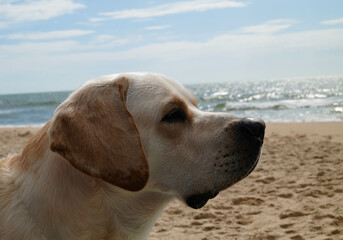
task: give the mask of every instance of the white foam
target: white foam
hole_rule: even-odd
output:
[[[43,126],[44,126],[45,123],[40,123],[42,124],[36,124],[20,125],[0,125],[0,128],[39,128]]]

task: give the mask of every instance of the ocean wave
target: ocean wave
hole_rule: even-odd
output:
[[[257,102],[251,104],[247,103],[241,103],[223,102],[215,104],[208,105],[204,104],[199,104],[201,110],[210,111],[223,111],[227,112],[240,111],[247,111],[256,110],[254,111],[268,110],[279,111],[295,109],[314,109],[327,108],[334,109],[331,111],[338,112],[343,111],[343,102],[338,103],[338,102],[330,102],[325,101],[319,102],[309,102],[305,101],[301,102],[294,101],[285,101],[283,102],[277,102],[273,103],[269,102],[255,103]]]
[[[31,102],[25,103],[21,106],[26,107],[30,107],[43,106],[47,106],[58,105],[62,102],[58,101],[43,101],[41,102]]]
[[[315,78],[292,80],[274,80],[258,82],[221,83],[213,84],[209,84],[189,85],[188,88],[194,93],[200,102],[211,103],[221,101],[246,102],[265,101],[301,100],[303,99],[312,100],[317,100],[331,98],[343,98],[343,77],[336,77],[334,78]]]
[[[332,113],[338,113],[342,114],[343,112],[343,107],[335,107],[332,111]]]
[[[58,105],[62,102],[58,101],[43,101],[39,102],[20,102],[16,103],[4,102],[2,105],[7,108],[23,108],[32,107],[49,106]]]
[[[251,95],[239,94],[216,95],[216,91],[213,95],[207,96],[202,96],[198,97],[199,102],[204,102],[208,103],[220,101],[237,101],[244,102],[267,101],[271,101],[294,100],[304,100],[302,99],[311,100],[325,99],[333,97],[343,97],[343,93],[342,95],[334,94],[327,95],[321,94],[288,94],[268,93]]]

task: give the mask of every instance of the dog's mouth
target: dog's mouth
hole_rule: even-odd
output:
[[[225,182],[225,186],[218,190],[222,190],[227,188],[231,186],[244,178],[250,174],[256,167],[260,157],[261,153],[261,146],[248,154],[250,155],[248,156],[244,160],[240,159],[240,165],[238,165],[239,169],[233,169],[233,172],[229,172],[228,176],[230,176],[230,179]],[[219,191],[217,190],[215,191],[210,191],[203,193],[190,195],[190,196],[186,198],[186,202],[188,206],[194,209],[198,209],[201,208],[206,205],[206,204],[210,199],[214,198],[218,195]]]
[[[213,198],[217,196],[219,192],[206,192],[208,193],[198,194],[192,195],[187,198],[186,201],[187,205],[192,208],[194,209],[198,209],[203,207],[207,202],[208,200]]]

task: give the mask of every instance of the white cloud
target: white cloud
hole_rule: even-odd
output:
[[[245,33],[264,34],[275,33],[289,28],[297,22],[296,20],[288,19],[276,19],[278,20],[274,20],[266,22],[263,24],[251,26],[249,26],[241,28],[241,31]]]
[[[253,80],[284,77],[298,77],[308,75],[326,75],[343,74],[342,66],[343,58],[343,27],[334,29],[321,29],[308,31],[286,32],[245,33],[241,31],[229,34],[219,35],[203,41],[168,41],[135,47],[130,44],[118,51],[113,43],[126,40],[112,35],[98,35],[85,44],[75,41],[31,42],[0,46],[0,64],[2,71],[0,71],[0,79],[12,80],[25,78],[29,75],[31,79],[44,79],[49,78],[50,82],[57,82],[66,89],[75,87],[90,78],[109,73],[129,71],[144,71],[161,72],[184,83],[197,82],[240,80]],[[47,89],[52,87],[47,84]],[[127,39],[134,41],[132,37]]]
[[[7,28],[9,25],[9,23],[7,22],[0,22],[0,29],[5,28]]]
[[[276,34],[270,31],[252,31],[251,34],[245,34],[244,30],[231,34],[227,34],[219,35],[204,41],[172,41],[168,40],[161,43],[156,43],[119,51],[107,50],[101,54],[108,57],[120,55],[120,59],[143,59],[154,58],[159,59],[163,58],[166,59],[175,57],[181,59],[188,56],[197,58],[200,55],[217,55],[236,56],[275,53],[284,51],[287,52],[292,49],[304,50],[309,49],[320,51],[339,49],[343,49],[343,28],[338,28],[334,29],[325,29],[306,31],[289,32]],[[132,41],[133,37],[121,38],[114,35],[96,35],[87,43],[83,43],[75,41],[31,42],[21,43],[14,45],[0,45],[0,52],[9,54],[12,52],[22,53],[23,57],[32,53],[41,54],[41,48],[48,52],[69,52],[70,55],[81,50],[99,50],[105,46],[109,47],[115,44],[125,44]],[[270,22],[283,22],[286,20],[275,20]],[[100,55],[100,52],[95,53]]]
[[[85,8],[85,5],[73,2],[73,0],[44,0],[22,1],[10,1],[0,1],[0,18],[10,23],[17,22],[29,21],[44,20],[50,19],[61,15],[73,13],[75,10]]]
[[[2,37],[12,40],[45,40],[58,39],[74,37],[86,35],[94,33],[93,31],[74,29],[72,30],[55,31],[45,32],[21,33],[13,34],[12,34],[4,36]]]
[[[343,18],[338,18],[340,19],[326,20],[321,22],[321,24],[328,25],[330,25],[343,24]]]
[[[244,7],[248,5],[242,2],[227,0],[194,0],[192,1],[184,1],[164,4],[152,7],[146,8],[136,9],[132,9],[110,12],[105,12],[98,14],[102,17],[94,18],[89,19],[92,22],[97,22],[106,20],[111,19],[136,19],[156,17],[174,14],[189,12],[200,12],[209,10],[214,9],[227,8]]]
[[[110,48],[116,46],[120,46],[128,43],[130,41],[127,39],[121,38],[114,35],[111,35],[104,34],[96,36],[92,41],[91,40],[90,46],[93,46],[95,48]]]
[[[49,41],[22,42],[16,44],[0,45],[0,51],[4,56],[6,55],[11,58],[20,56],[18,57],[34,56],[36,55],[41,56],[53,54],[65,54],[76,53],[106,49],[110,49],[117,46],[121,46],[129,42],[129,40],[112,35],[99,35],[94,37],[87,43],[83,43],[73,40]],[[34,37],[34,40],[38,40],[38,38]],[[4,38],[2,35],[0,38]]]
[[[68,40],[66,41],[41,42],[27,42],[21,43],[14,45],[0,45],[0,51],[5,55],[11,58],[20,56],[20,58],[28,56],[43,55],[53,53],[66,53],[71,52],[78,51],[82,48],[77,41]]]
[[[93,23],[101,22],[107,20],[106,18],[100,17],[102,18],[97,17],[93,18],[95,17],[89,19],[89,21]]]
[[[253,58],[256,56],[265,56],[284,53],[287,54],[291,51],[300,51],[305,52],[310,50],[310,52],[317,51],[322,51],[338,49],[343,49],[343,29],[330,29],[326,30],[318,30],[279,34],[278,35],[266,34],[253,34],[249,35],[243,34],[228,34],[220,35],[203,42],[179,41],[174,41],[148,45],[119,52],[113,52],[108,55],[102,55],[111,58],[111,56],[121,56],[121,59],[141,60],[145,61],[148,59],[171,61],[183,61],[190,58],[203,61],[207,61],[207,57],[212,58],[225,59]]]
[[[151,26],[144,28],[147,30],[161,30],[172,27],[169,25],[161,25],[159,26]]]

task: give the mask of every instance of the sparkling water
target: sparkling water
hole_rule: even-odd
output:
[[[193,92],[197,99],[199,108],[204,111],[226,112],[234,115],[252,117],[259,117],[266,121],[278,122],[303,121],[343,121],[343,77],[326,77],[324,78],[288,79],[250,82],[218,83],[199,84],[185,85],[186,88]],[[0,126],[39,125],[48,121],[53,115],[54,111],[59,104],[69,96],[70,92],[51,92],[47,93],[22,94],[4,95],[0,95]]]

